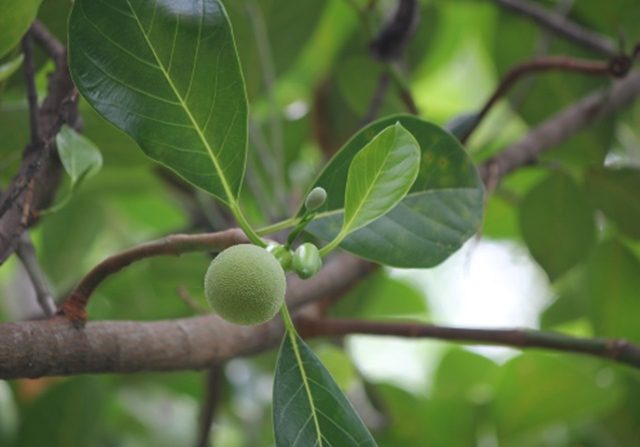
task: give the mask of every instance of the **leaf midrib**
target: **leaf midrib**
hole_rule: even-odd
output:
[[[351,226],[362,209],[368,198],[371,194],[378,179],[381,175],[384,169],[379,169],[375,175],[373,180],[370,184],[365,193],[362,199],[354,212],[348,222],[345,220],[343,227],[342,232],[347,232],[351,230]],[[380,166],[383,167],[390,156],[392,151],[388,150]],[[395,143],[397,139],[397,133],[394,137],[393,143]],[[347,204],[345,199],[345,216],[346,214],[346,206]],[[349,182],[348,183],[349,177],[347,180],[347,191]]]
[[[309,403],[312,417],[314,422],[317,438],[319,442],[319,447],[323,447],[322,434],[315,407],[315,403],[311,391],[308,379],[300,353],[296,335],[291,331],[287,331],[289,336],[297,363],[300,370],[300,374],[303,382]]]
[[[135,20],[146,43],[153,55],[155,60],[178,101],[190,120],[193,128],[204,145],[217,172],[219,180],[222,185],[228,200],[229,204],[233,207],[236,201],[230,186],[227,182],[223,171],[213,150],[189,108],[176,87],[158,55],[137,14],[129,0],[127,0],[127,4]],[[201,33],[202,22],[204,19],[204,12],[203,10],[199,28]],[[194,65],[193,70],[195,71],[197,60],[194,60]],[[200,35],[197,42],[200,43]],[[196,54],[196,58],[199,56]]]

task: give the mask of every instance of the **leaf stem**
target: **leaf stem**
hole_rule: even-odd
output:
[[[330,242],[321,248],[320,248],[319,252],[321,257],[323,257],[330,253],[332,251],[339,246],[339,244],[343,241],[346,236],[345,232],[341,230],[335,238]]]
[[[256,232],[252,227],[244,215],[237,201],[235,201],[230,204],[230,208],[239,225],[244,232],[248,239],[254,244],[260,247],[265,248],[267,245],[263,239]]]
[[[262,236],[274,233],[294,226],[296,222],[296,218],[291,218],[284,220],[267,226],[259,229],[256,232],[257,234]]]

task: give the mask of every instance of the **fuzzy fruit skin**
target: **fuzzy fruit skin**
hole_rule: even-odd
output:
[[[286,280],[284,270],[274,256],[262,248],[249,244],[241,244],[229,248],[220,253],[211,263],[205,275],[205,295],[211,306],[221,317],[230,322],[243,325],[255,325],[263,323],[273,318],[283,305],[286,288]]]
[[[316,246],[311,243],[304,243],[298,247],[294,253],[292,266],[294,271],[297,273],[300,278],[305,279],[311,278],[313,276],[322,268],[322,259]]]

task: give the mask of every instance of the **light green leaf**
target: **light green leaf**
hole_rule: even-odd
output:
[[[595,242],[595,225],[593,211],[584,193],[568,175],[556,171],[533,187],[521,202],[519,208],[519,219],[522,235],[532,255],[544,269],[552,280],[558,277],[587,257]]]
[[[134,138],[148,156],[174,170],[188,181],[230,204],[235,203],[241,187],[246,161],[247,121],[247,100],[231,27],[222,4],[216,0],[100,0],[77,0],[74,5],[69,22],[70,69],[74,80],[83,95],[103,117]]]
[[[603,370],[596,361],[581,359],[556,357],[546,354],[527,352],[511,360],[501,368],[501,374],[497,381],[494,400],[491,404],[491,411],[501,445],[524,445],[523,438],[547,427],[557,426],[561,423],[570,424],[604,414],[621,401],[624,390],[617,380],[598,381],[600,370],[611,375],[611,371]]]
[[[102,165],[102,156],[99,149],[88,139],[78,133],[69,126],[64,125],[56,137],[56,144],[59,156],[65,170],[70,177],[72,182],[72,187],[75,186],[84,179],[93,175],[99,171]]]
[[[418,143],[412,135],[398,122],[394,126],[390,126],[380,133],[353,158],[349,169],[345,194],[345,205],[344,220],[342,232],[347,234],[365,226],[385,214],[405,197],[418,176],[420,157],[420,148]]]
[[[5,63],[0,65],[0,82],[5,80],[12,76],[18,69],[21,65],[24,57],[23,54],[19,54],[18,56],[10,60]]]
[[[379,120],[362,129],[335,155],[311,187],[322,186],[328,193],[327,202],[307,229],[309,233],[328,242],[338,234],[342,226],[345,195],[349,166],[354,157],[383,129],[398,122],[414,136],[422,151],[418,176],[407,196],[388,213],[371,223],[347,236],[340,246],[359,256],[379,263],[398,267],[413,268],[431,267],[440,263],[459,248],[470,237],[478,230],[482,217],[484,188],[476,169],[460,144],[453,136],[436,125],[412,116],[398,115]]]
[[[594,250],[587,264],[583,298],[587,297],[588,313],[593,323],[596,335],[629,339],[635,342],[640,342],[640,326],[637,319],[640,314],[640,301],[637,296],[640,289],[640,260],[632,251],[620,242],[615,240],[608,240],[598,245]]]
[[[339,446],[344,447],[377,446],[368,430],[321,362],[298,335],[288,332],[285,336],[279,353],[275,375],[273,395],[273,421],[277,447],[296,447],[311,446],[324,447]]]
[[[21,39],[26,32],[36,16],[41,0],[3,0],[1,8],[0,21],[0,58],[6,54],[19,43]]]
[[[640,238],[640,196],[638,192],[640,188],[640,169],[626,168],[622,169],[604,169],[590,172],[586,179],[586,186],[593,204],[603,211],[605,215],[615,223],[620,231],[634,238]]]

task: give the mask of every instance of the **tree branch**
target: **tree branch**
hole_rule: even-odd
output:
[[[4,262],[15,250],[22,232],[36,220],[34,210],[46,208],[52,200],[61,176],[60,166],[55,156],[55,137],[64,121],[77,128],[77,112],[78,96],[70,77],[66,63],[66,53],[63,45],[40,24],[36,22],[31,29],[34,40],[47,50],[55,53],[56,69],[49,77],[48,93],[37,113],[37,125],[32,120],[32,124],[37,126],[38,142],[36,146],[28,145],[24,152],[21,166],[7,190],[0,200],[0,264]],[[32,127],[32,135],[37,134]],[[29,103],[33,107],[33,100]]]
[[[625,340],[607,339],[590,339],[573,337],[561,334],[528,329],[488,329],[460,328],[402,322],[393,323],[344,319],[319,319],[297,318],[298,328],[302,335],[307,337],[328,336],[342,336],[355,334],[437,339],[475,344],[507,346],[521,349],[536,348],[567,352],[593,356],[628,365],[640,369],[640,347]]]
[[[493,0],[500,6],[512,12],[522,15],[531,19],[540,25],[565,38],[584,47],[608,57],[614,57],[619,54],[618,49],[613,41],[609,38],[587,29],[580,26],[566,18],[561,14],[550,11],[531,2],[523,0]]]
[[[640,72],[634,71],[622,80],[615,82],[612,87],[590,94],[571,106],[551,117],[533,129],[520,140],[495,156],[486,161],[479,167],[481,175],[486,185],[495,185],[500,178],[521,167],[533,163],[543,153],[558,145],[574,134],[587,127],[598,120],[609,116],[630,104],[640,95]]]
[[[276,346],[281,339],[283,328],[279,317],[263,325],[252,327],[234,325],[214,315],[148,323],[140,322],[90,322],[81,330],[75,329],[66,319],[59,317],[48,320],[0,324],[0,379],[111,372],[126,373],[141,371],[160,371],[209,368],[234,357],[254,354]],[[346,255],[337,255],[329,260],[319,274],[307,281],[290,276],[287,289],[287,301],[293,311],[332,294],[342,293],[371,273],[371,264]]]
[[[523,77],[547,71],[572,72],[586,75],[599,76],[623,77],[627,75],[631,67],[632,58],[625,56],[619,56],[608,62],[578,59],[564,56],[546,56],[532,59],[516,65],[507,72],[494,92],[474,119],[468,130],[459,138],[463,145],[500,98],[504,97],[514,84]]]
[[[214,420],[221,398],[224,370],[222,365],[215,365],[206,373],[205,394],[200,417],[198,438],[196,443],[196,447],[212,447],[211,434],[211,426]]]
[[[23,266],[29,277],[33,286],[38,303],[46,316],[50,316],[54,315],[56,308],[49,286],[44,273],[38,262],[36,255],[35,250],[28,232],[23,232],[16,249],[16,253],[22,262]]]

